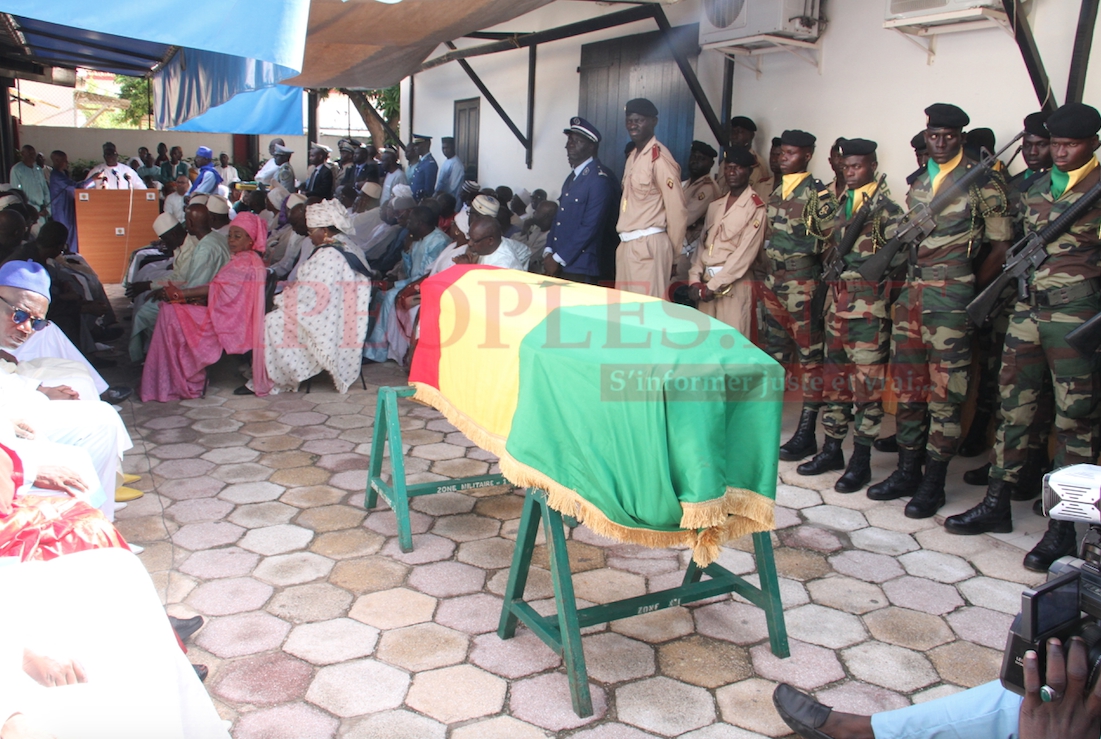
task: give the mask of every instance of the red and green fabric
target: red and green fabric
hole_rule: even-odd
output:
[[[622,541],[653,546],[691,545],[696,561],[703,566],[717,558],[720,544],[730,538],[773,528],[784,370],[734,329],[692,309],[653,298],[526,273],[471,265],[457,266],[423,282],[419,340],[409,376],[418,399],[438,409],[476,444],[499,457],[502,474],[515,485],[544,488],[552,508],[576,517],[598,533]]]

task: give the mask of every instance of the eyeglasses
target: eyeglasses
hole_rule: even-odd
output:
[[[29,311],[15,306],[1,296],[0,301],[1,301],[13,309],[12,316],[13,324],[20,325],[29,321],[33,331],[40,331],[48,326],[50,322],[44,318],[34,318]]]

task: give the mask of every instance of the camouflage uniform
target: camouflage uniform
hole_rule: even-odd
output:
[[[782,185],[778,185],[768,201],[769,240],[764,244],[769,267],[761,297],[767,309],[766,318],[769,333],[768,350],[777,361],[782,361],[784,354],[779,343],[784,337],[792,342],[803,374],[803,409],[817,411],[822,405],[822,371],[824,353],[822,316],[811,315],[810,304],[815,288],[821,277],[822,269],[819,256],[821,249],[820,238],[808,232],[804,216],[808,208],[815,209],[819,205],[816,180],[808,173],[785,200],[782,194]]]
[[[825,346],[824,397],[826,404],[822,425],[828,437],[844,439],[854,418],[853,407],[855,402],[854,441],[868,445],[877,438],[884,413],[881,399],[886,377],[890,332],[886,284],[870,284],[862,279],[857,269],[884,243],[903,214],[902,208],[891,199],[885,184],[883,190],[863,207],[877,207],[876,212],[868,218],[853,248],[843,259],[845,266],[838,282],[830,286],[825,312]],[[835,250],[843,239],[846,228],[858,211],[848,212],[848,199],[852,197],[852,190],[843,194],[831,241]]]
[[[990,476],[1014,484],[1027,457],[1030,432],[1048,377],[1054,387],[1057,442],[1055,466],[1095,462],[1098,379],[1093,367],[1066,344],[1065,335],[1101,309],[1101,206],[1095,205],[1066,233],[1047,247],[1048,259],[1028,277],[1030,300],[1014,304],[1003,354],[1000,379],[1002,423],[998,427]],[[1034,180],[1022,199],[1025,227],[1034,231],[1046,226],[1101,179],[1101,168],[1095,168],[1057,200],[1052,197],[1050,172]]]
[[[925,433],[927,454],[932,458],[946,463],[955,453],[961,435],[960,412],[967,391],[971,349],[972,327],[964,309],[974,296],[975,279],[971,265],[973,253],[986,235],[991,241],[1010,241],[1013,227],[1008,213],[1004,182],[996,172],[985,185],[961,194],[936,217],[936,227],[908,257],[907,278],[892,309],[891,377],[898,398],[897,437],[901,449],[919,450]],[[931,177],[927,169],[914,180],[906,198],[908,208],[930,203],[934,196]],[[956,167],[946,175],[937,192],[943,192],[977,163],[964,155]]]

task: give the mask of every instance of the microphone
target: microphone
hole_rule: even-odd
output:
[[[128,173],[124,173],[124,177],[128,185],[128,189],[133,189],[131,179]]]

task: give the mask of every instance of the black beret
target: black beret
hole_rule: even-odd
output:
[[[842,156],[853,156],[874,155],[877,149],[877,142],[865,139],[856,138],[852,139],[841,139],[838,144],[840,152]]]
[[[745,116],[734,116],[730,121],[730,128],[741,128],[753,132],[757,132],[757,126],[753,120]]]
[[[924,112],[927,116],[927,128],[950,128],[961,129],[969,124],[970,118],[962,109],[955,105],[943,103],[936,103],[926,108]]]
[[[697,151],[713,159],[719,155],[714,148],[704,142],[696,140],[691,143],[691,151]]]
[[[752,151],[743,146],[729,146],[724,151],[723,161],[733,163],[743,167],[747,167],[751,168],[757,165],[757,161]]]
[[[810,148],[815,146],[816,138],[812,135],[804,131],[798,130],[785,130],[782,134],[780,138],[782,145],[796,146],[799,147]]]
[[[1052,137],[1075,139],[1087,139],[1097,134],[1101,126],[1101,115],[1094,107],[1081,103],[1067,103],[1052,113],[1046,122],[1046,126]]]
[[[927,150],[927,143],[925,139],[925,132],[921,131],[913,136],[910,141],[910,145],[913,147],[915,151],[923,151]]]
[[[637,114],[649,117],[658,117],[658,110],[654,104],[649,100],[644,98],[636,98],[626,102],[625,111],[625,115]]]
[[[1025,117],[1023,123],[1026,134],[1043,138],[1050,138],[1050,134],[1045,125],[1052,112],[1048,111],[1039,111],[1030,114]]]
[[[777,147],[782,145],[782,141],[781,137],[773,137],[771,141],[771,147]]]
[[[996,143],[995,135],[992,130],[988,128],[976,128],[967,132],[965,140],[965,144],[978,150],[984,148],[991,152],[995,151]]]

